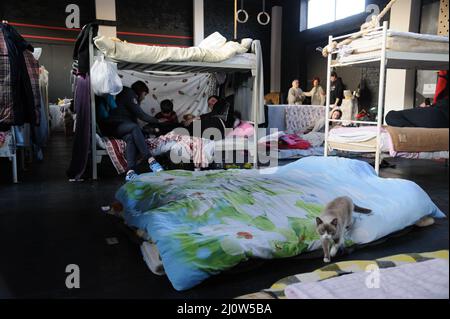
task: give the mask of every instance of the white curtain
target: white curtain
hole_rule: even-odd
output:
[[[165,74],[143,73],[131,71],[118,71],[124,85],[130,87],[132,84],[140,80],[145,82],[150,89],[150,93],[141,105],[145,112],[153,116],[160,112],[160,103],[164,100],[171,100],[174,104],[174,110],[181,121],[185,114],[191,114],[198,116],[208,112],[208,107],[207,103],[208,97],[214,94],[217,86],[215,76],[208,74]]]

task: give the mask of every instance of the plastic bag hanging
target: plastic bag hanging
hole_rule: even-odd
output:
[[[112,62],[106,61],[102,55],[100,58],[94,62],[94,64],[91,69],[91,84],[95,94],[100,96],[109,94],[114,96],[119,94],[123,89],[123,84],[118,74],[117,64]]]

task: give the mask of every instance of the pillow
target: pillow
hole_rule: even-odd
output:
[[[241,122],[241,124],[234,129],[228,136],[231,137],[250,137],[254,135],[254,127],[251,123],[247,122]]]
[[[204,49],[219,49],[225,45],[227,41],[225,37],[222,36],[219,32],[215,32],[209,36],[200,43],[198,47]]]

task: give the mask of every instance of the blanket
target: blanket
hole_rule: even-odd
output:
[[[393,268],[377,270],[379,281],[375,277],[375,268],[371,268],[369,273],[363,272],[342,276],[319,282],[294,284],[287,287],[285,292],[288,299],[449,299],[449,262],[441,259],[437,259],[420,263],[408,264]]]
[[[194,287],[208,278],[231,268],[251,258],[268,259],[292,257],[307,251],[319,250],[321,246],[320,239],[315,228],[315,221],[327,204],[339,196],[350,196],[356,204],[374,210],[372,215],[355,215],[354,226],[346,235],[346,246],[370,243],[414,224],[427,215],[437,218],[445,217],[428,196],[418,185],[409,181],[379,178],[371,166],[364,162],[340,158],[309,157],[280,168],[261,170],[197,172],[173,171],[142,175],[136,180],[126,184],[117,192],[116,197],[123,207],[125,220],[129,226],[145,230],[156,244],[161,255],[165,271],[176,290],[184,290]]]
[[[156,138],[151,138],[146,140],[147,145],[153,157],[169,153],[183,159],[190,159],[197,168],[204,168],[209,166],[211,159],[213,155],[204,150],[215,151],[207,146],[210,142],[196,137],[191,137],[183,135],[179,135],[172,132],[167,135]],[[104,141],[106,146],[106,150],[114,166],[119,174],[124,174],[127,169],[127,161],[125,157],[126,143],[122,140],[109,138],[105,138]]]
[[[287,132],[290,133],[305,132],[309,127],[314,127],[318,120],[325,118],[326,108],[323,106],[297,105],[299,106],[286,106],[286,116]]]
[[[13,136],[10,132],[0,132],[0,157],[11,157],[15,155],[15,151],[16,146],[14,141]]]
[[[4,144],[6,140],[7,134],[6,132],[0,132],[0,148],[3,147]]]
[[[269,289],[264,290],[260,292],[239,297],[238,299],[287,299],[285,291],[290,285],[301,283],[311,283],[318,282],[351,274],[364,272],[368,269],[375,266],[379,267],[381,269],[386,269],[398,267],[404,265],[419,263],[432,260],[445,260],[448,264],[449,256],[448,250],[429,253],[413,254],[405,254],[393,256],[371,261],[349,261],[336,263],[317,270],[313,272],[301,274],[284,278],[276,283]]]
[[[201,43],[198,47],[183,48],[175,47],[168,47],[152,46],[132,44],[103,36],[96,37],[94,41],[98,49],[107,57],[115,60],[132,63],[155,64],[166,62],[202,62],[217,63],[225,61],[233,57],[238,54],[245,54],[250,48],[251,42],[240,43],[229,41],[228,43],[219,33],[215,33]],[[212,42],[210,38],[217,38],[218,41]]]

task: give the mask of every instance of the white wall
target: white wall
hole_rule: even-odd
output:
[[[416,72],[412,70],[388,70],[386,80],[385,116],[389,112],[395,110],[397,111],[407,109],[414,107],[415,102],[414,98],[415,86]],[[402,0],[397,2],[391,9],[390,28],[397,31],[416,32],[419,30],[420,16],[421,0]]]
[[[193,0],[194,4],[194,46],[198,46],[204,38],[204,0]]]
[[[117,20],[116,15],[116,4],[115,0],[95,0],[96,6],[96,18],[100,20],[115,21]],[[99,34],[104,36],[111,37],[117,37],[117,28],[109,26],[99,26]]]

